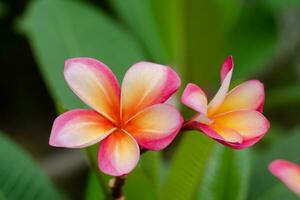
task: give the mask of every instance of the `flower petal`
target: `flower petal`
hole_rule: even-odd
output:
[[[164,104],[156,104],[145,109],[137,114],[126,126],[126,130],[137,140],[138,144],[147,149],[155,150],[159,150],[164,148],[170,144],[179,131],[183,122],[183,118],[179,112],[176,108],[170,105]]]
[[[115,129],[112,123],[102,116],[96,112],[91,110],[77,109],[66,112],[55,119],[51,132],[49,144],[53,146],[59,147],[78,148],[89,146],[98,142],[108,136]]]
[[[239,85],[233,89],[227,94],[225,99],[222,104],[219,108],[217,112],[218,113],[222,113],[235,110],[247,109],[252,110],[257,110],[261,112],[264,101],[264,87],[262,83],[260,81],[256,80],[251,80],[243,83]]]
[[[139,159],[140,154],[138,145],[132,136],[122,131],[119,130],[112,133],[111,135],[101,142],[99,149],[98,156],[98,162],[100,170],[109,175],[116,176],[120,176],[125,175],[132,171],[137,164]]]
[[[243,138],[241,134],[240,134],[236,131],[232,129],[225,128],[217,130],[213,129],[214,127],[195,121],[190,121],[183,126],[187,129],[194,129],[198,130],[202,132],[213,139],[219,142],[220,143],[235,149],[243,149],[251,146],[258,142],[264,135],[261,135],[253,138],[247,139]]]
[[[223,102],[229,89],[230,84],[233,70],[233,62],[232,57],[228,57],[225,61],[223,65],[222,64],[221,75],[222,83],[220,88],[217,93],[211,101],[208,106],[208,116],[210,116],[214,114],[216,112]]]
[[[223,140],[226,142],[232,143],[236,143],[241,144],[243,141],[243,137],[236,131],[230,128],[220,127],[222,126],[217,127],[219,126],[215,126],[214,125],[213,130],[216,132],[222,137],[222,141]]]
[[[291,162],[283,160],[275,160],[269,165],[269,169],[272,174],[282,181],[285,185],[299,196],[300,196],[300,166],[297,165]]]
[[[194,84],[190,83],[186,86],[186,87],[181,98],[182,103],[187,106],[191,108],[200,113],[202,113],[206,115],[207,111],[207,97],[206,95],[201,88]]]
[[[138,112],[147,107],[148,106],[159,103],[163,103],[165,101],[177,90],[180,85],[180,79],[174,70],[169,67],[161,65],[148,62],[139,62],[131,67],[127,72],[122,83],[121,96],[122,111],[123,121],[126,121]]]
[[[104,116],[112,121],[116,122],[119,118],[120,92],[120,88],[117,80],[115,76],[112,72],[106,65],[95,59],[89,58],[74,58],[66,60],[65,65],[65,69],[64,74],[67,82],[71,88],[84,102]]]
[[[233,57],[231,56],[229,56],[225,61],[222,66],[221,71],[221,82],[223,82],[227,74],[232,70],[233,66]]]
[[[211,126],[214,128],[215,126],[220,127],[229,128],[234,130],[238,132],[243,138],[245,140],[251,139],[265,134],[269,128],[269,123],[267,119],[259,112],[254,110],[241,110],[237,111],[229,112],[227,113],[218,115],[214,117],[214,122]]]

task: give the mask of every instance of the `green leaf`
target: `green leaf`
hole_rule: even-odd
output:
[[[276,23],[274,18],[271,13],[267,10],[263,8],[262,4],[255,2],[257,3],[245,3],[243,8],[242,13],[235,27],[229,37],[227,46],[229,47],[228,51],[234,56],[235,63],[236,69],[235,67],[234,77],[243,78],[252,76],[256,74],[264,72],[265,67],[275,53],[277,49],[278,38],[277,31]]]
[[[208,161],[214,150],[216,143],[206,136],[200,133],[195,131],[195,132],[184,133],[183,137],[179,146],[176,150],[172,160],[170,164],[169,172],[163,185],[159,196],[161,200],[169,199],[184,200],[189,200],[193,198],[197,191],[198,185],[203,179],[206,172],[205,171],[207,167]]]
[[[106,197],[102,187],[99,184],[97,179],[97,175],[96,175],[92,172],[89,176],[86,189],[85,200],[103,200],[107,199],[104,197]]]
[[[42,171],[38,166],[27,153],[22,150],[22,149],[1,133],[0,134],[0,158],[1,162],[0,167],[0,200],[2,196],[4,199],[15,199],[30,200],[34,199],[53,200],[57,200],[61,199],[59,195],[51,183]]]
[[[247,196],[248,186],[249,186],[250,174],[251,161],[250,152],[247,150],[235,150],[219,145],[215,150],[215,151],[210,160],[202,182],[200,185],[200,187],[198,199],[205,200],[221,200],[225,199],[236,200],[245,200]]]
[[[290,196],[291,192],[287,190],[281,189],[279,187],[286,187],[278,181],[268,170],[268,166],[271,161],[278,159],[285,159],[296,163],[300,162],[299,161],[300,127],[298,127],[289,134],[286,133],[286,129],[282,134],[282,138],[277,140],[273,142],[271,147],[266,151],[261,150],[256,152],[256,158],[254,161],[253,170],[251,178],[250,198],[248,199],[258,200],[256,199],[271,200],[272,198],[271,191],[279,191],[279,193],[286,191],[285,193]],[[297,198],[283,198],[286,199],[292,200]],[[271,130],[268,134],[272,134]],[[280,189],[273,189],[277,187]]]
[[[219,71],[223,61],[231,52],[224,51],[224,47],[227,41],[229,32],[235,24],[240,12],[241,5],[240,1],[234,0],[225,1],[217,0],[208,1],[202,0],[193,0],[191,1],[181,1],[181,12],[184,23],[180,22],[184,31],[181,35],[184,39],[180,48],[181,52],[177,54],[183,57],[180,64],[183,69],[183,79],[187,82],[193,82],[206,87],[213,87],[217,86],[219,78]]]
[[[144,1],[136,0],[126,0],[128,1],[120,0],[110,0],[110,2],[119,15],[132,31],[140,40],[142,44],[146,47],[147,51],[152,59],[157,62],[164,63],[170,62],[167,55],[166,47],[162,41],[161,34],[157,22],[155,18],[154,11],[152,5],[152,0],[142,0]]]
[[[279,0],[266,0],[261,2],[263,2],[263,3],[266,7],[275,11],[279,11],[291,9],[295,9],[295,7],[298,7],[298,9],[300,5],[300,1],[298,0],[287,0],[283,1]]]
[[[281,107],[282,106],[288,105],[297,104],[300,102],[300,93],[294,91],[300,91],[300,87],[299,83],[295,83],[295,84],[284,86],[278,87],[267,92],[266,97],[267,95],[268,102],[266,105],[266,110],[269,110]]]
[[[0,2],[0,19],[4,17],[4,15],[5,17],[8,12],[8,9],[6,5],[7,4],[5,4],[2,2]],[[1,196],[0,198],[1,200]]]
[[[157,0],[151,0],[152,8],[153,6],[153,11],[162,40],[163,43],[166,48],[167,54],[170,59],[170,61],[181,74],[184,68],[184,59],[182,54],[185,41],[184,40],[184,12],[183,5],[184,1],[180,0],[163,0],[165,1]]]
[[[140,60],[145,58],[143,51],[140,46],[133,37],[119,26],[111,19],[99,10],[82,2],[57,0],[40,0],[38,1],[32,1],[24,17],[21,21],[21,28],[29,38],[44,78],[57,103],[68,109],[77,108],[83,105],[67,86],[63,77],[63,70],[64,60],[71,57],[81,57],[85,56],[99,59],[108,65],[114,72],[120,80],[129,66]]]

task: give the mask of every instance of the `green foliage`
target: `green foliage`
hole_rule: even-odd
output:
[[[64,81],[63,74],[63,70],[64,60],[71,57],[86,56],[99,59],[108,65],[114,72],[120,80],[129,66],[140,60],[145,58],[140,46],[130,34],[100,11],[82,2],[53,0],[41,0],[39,1],[33,1],[21,22],[21,27],[29,38],[40,67],[43,76],[57,104],[61,104],[67,109],[79,107],[83,105],[67,86]]]
[[[153,7],[151,6],[152,0],[142,0],[144,1],[136,0],[126,0],[128,1],[120,0],[110,0],[110,2],[120,16],[136,36],[141,42],[144,46],[149,54],[150,58],[151,58],[157,62],[162,63],[168,64],[169,60],[166,52],[166,48],[163,43],[161,37],[160,31],[156,20],[154,14]]]
[[[266,109],[269,110],[276,110],[274,109],[279,108],[282,106],[287,105],[298,104],[300,101],[300,93],[294,91],[300,91],[300,87],[299,83],[295,83],[290,85],[278,87],[267,92],[268,100],[269,98],[268,104],[266,104]]]
[[[226,199],[235,200],[246,200],[247,198],[248,187],[250,178],[251,156],[249,150],[241,150],[239,151],[230,149],[230,148],[218,145],[210,159],[207,169],[202,182],[199,189],[199,199],[204,200],[222,200]]]
[[[256,200],[257,199],[267,200],[280,199],[280,197],[287,196],[283,199],[290,199],[288,200],[299,199],[287,189],[285,189],[285,186],[278,181],[268,170],[268,166],[270,162],[276,159],[285,159],[293,162],[298,163],[299,159],[300,126],[289,134],[283,133],[282,138],[278,139],[274,142],[273,142],[271,147],[264,152],[256,152],[257,157],[254,162],[252,175],[251,182],[251,188],[250,199]],[[273,132],[271,131],[267,134],[272,134]]]
[[[0,19],[6,15],[8,11],[6,4],[5,4],[2,2],[0,2]],[[0,198],[1,200],[1,196]]]
[[[277,49],[277,40],[278,40],[276,23],[274,18],[269,11],[265,9],[258,3],[251,4],[245,4],[243,7],[242,13],[235,27],[232,32],[229,36],[228,45],[231,53],[234,57],[236,67],[234,73],[235,77],[242,78],[250,77],[256,74],[261,73],[266,69],[265,67],[275,53]]]
[[[162,200],[166,199],[187,200],[192,199],[196,193],[199,184],[203,178],[207,164],[207,163],[210,158],[215,147],[215,143],[210,139],[200,133],[196,132],[189,133],[185,133],[178,148],[176,149],[175,153],[171,162],[165,182],[160,193],[160,199]]]
[[[87,183],[86,188],[85,200],[105,200],[105,192],[104,192],[102,187],[100,186],[98,181],[97,179],[97,175],[94,175],[96,174],[92,172],[89,176]]]
[[[61,199],[59,195],[45,175],[33,160],[19,147],[15,144],[9,139],[0,132],[0,158],[1,162],[0,167],[0,199],[15,200],[21,199],[24,200],[42,199],[45,200],[57,200]]]
[[[198,132],[186,133],[180,145],[175,153],[174,157],[170,165],[169,173],[166,182],[163,186],[161,193],[160,199],[178,199],[187,200],[191,199],[208,200],[221,200],[225,199],[236,200],[245,200],[247,196],[248,186],[250,174],[251,158],[249,151],[241,151],[233,150],[216,143],[206,136]]]

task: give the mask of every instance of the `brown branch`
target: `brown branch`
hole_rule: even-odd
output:
[[[122,188],[126,180],[126,176],[118,176],[120,177],[115,177],[111,179],[110,178],[109,185],[110,189],[111,187],[112,195],[112,199],[115,200],[125,200],[125,197],[123,193]]]

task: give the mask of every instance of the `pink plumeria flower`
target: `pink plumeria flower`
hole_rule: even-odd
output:
[[[58,147],[77,148],[81,148],[93,145],[101,141],[98,153],[98,162],[100,170],[107,174],[114,176],[119,176],[127,174],[136,167],[140,154],[140,150],[139,146],[146,149],[153,150],[160,150],[169,145],[181,128],[183,121],[182,117],[178,110],[172,106],[164,103],[180,86],[180,79],[176,73],[169,67],[148,62],[141,62],[137,63],[130,68],[125,75],[121,88],[115,76],[107,66],[99,61],[91,58],[75,58],[66,60],[65,65],[64,74],[66,81],[70,87],[78,97],[93,109],[75,109],[58,116],[53,125],[50,138],[50,145]]]
[[[299,196],[300,196],[300,166],[288,161],[284,160],[276,160],[272,162],[271,162],[269,166],[269,168],[270,172],[280,180],[291,190]]]
[[[221,79],[222,83],[220,89],[208,105],[207,102],[207,95],[196,85],[191,83],[186,86],[181,99],[182,103],[198,112],[195,116],[185,123],[185,128],[200,130],[210,137],[221,143],[236,149],[240,149],[248,147],[256,143],[262,138],[269,128],[269,122],[262,114],[264,99],[264,87],[262,83],[256,80],[252,80],[244,82],[228,92],[233,70],[233,60],[231,56],[227,58],[222,66],[221,73]]]

